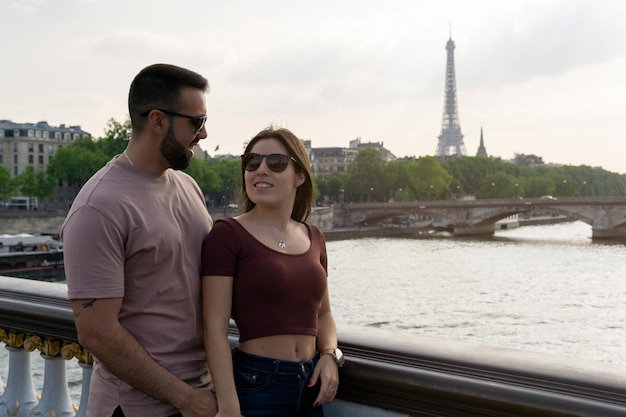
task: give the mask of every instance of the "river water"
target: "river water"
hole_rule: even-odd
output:
[[[456,238],[444,233],[411,238],[369,238],[327,242],[331,301],[340,336],[342,325],[368,327],[373,332],[381,330],[405,334],[407,338],[423,336],[485,344],[618,364],[626,363],[626,239],[615,242],[592,242],[590,226],[580,221],[553,225],[531,226],[496,231],[495,236],[487,238]],[[71,397],[75,404],[79,403],[81,370],[73,361],[68,364]],[[42,359],[34,352],[32,358],[36,390],[41,393]],[[6,383],[8,362],[6,349],[0,349],[0,376]]]
[[[495,237],[478,239],[457,238],[444,234],[421,238],[369,238],[357,240],[328,242],[331,301],[339,330],[343,324],[385,329],[411,336],[425,336],[479,343],[626,365],[626,242],[592,242],[591,227],[581,221],[554,225],[532,226],[496,231]]]

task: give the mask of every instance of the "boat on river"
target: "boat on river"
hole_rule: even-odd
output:
[[[21,233],[13,235],[7,234],[0,235],[0,275],[30,278],[54,279],[56,277],[62,278],[64,274],[63,247],[61,242],[48,235],[37,235]]]

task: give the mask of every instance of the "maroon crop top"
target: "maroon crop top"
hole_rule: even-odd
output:
[[[202,246],[202,276],[234,276],[232,314],[240,333],[240,342],[266,336],[285,334],[298,334],[317,335],[317,320],[321,302],[327,287],[327,257],[324,236],[316,226],[307,225],[311,242],[310,249],[301,254],[287,254],[276,251],[264,245],[246,230],[242,225],[232,218],[218,219]]]

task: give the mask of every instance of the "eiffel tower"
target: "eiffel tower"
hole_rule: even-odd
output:
[[[442,129],[441,133],[438,137],[438,143],[436,151],[436,155],[440,160],[454,156],[463,156],[468,155],[463,140],[463,135],[461,132],[457,101],[455,76],[454,53],[455,46],[450,33],[450,38],[446,44],[447,55],[445,91],[445,97],[443,113]]]

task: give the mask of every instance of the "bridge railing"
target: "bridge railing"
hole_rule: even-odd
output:
[[[391,335],[373,330],[340,326],[340,345],[348,360],[341,370],[338,400],[325,407],[328,417],[437,416],[626,416],[626,366],[566,359],[514,350],[436,339]],[[84,415],[91,373],[91,356],[78,344],[65,285],[0,276],[0,339],[9,351],[8,376],[4,390],[0,395],[0,416],[65,416]],[[74,407],[69,400],[64,361],[77,359],[83,370],[80,404]],[[29,359],[31,350],[39,350],[45,362],[42,393],[36,393],[33,387]],[[230,328],[231,343],[235,343],[237,330]]]

